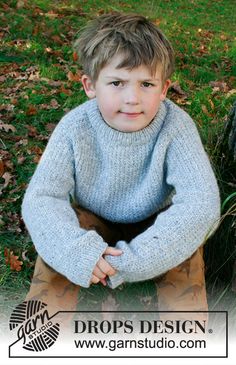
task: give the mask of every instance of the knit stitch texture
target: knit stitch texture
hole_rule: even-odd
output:
[[[80,227],[75,213],[70,204],[71,195],[79,205],[112,222],[125,223],[134,223],[143,220],[157,212],[172,201],[172,206],[158,215],[153,225],[130,242],[118,241],[116,247],[123,250],[122,256],[106,256],[107,260],[118,272],[108,280],[109,287],[114,288],[124,282],[134,282],[150,279],[162,274],[186,260],[203,242],[207,235],[215,229],[220,215],[220,202],[218,186],[208,158],[205,152],[196,127],[189,115],[168,99],[161,103],[159,111],[153,121],[145,128],[139,131],[126,133],[111,128],[102,118],[95,98],[74,109],[62,118],[53,133],[25,194],[22,207],[22,215],[37,250],[46,263],[74,283],[85,287],[89,287],[93,269],[108,245],[97,232],[84,230]]]

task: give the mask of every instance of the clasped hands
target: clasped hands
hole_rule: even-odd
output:
[[[104,257],[104,256],[109,255],[115,256],[119,256],[123,253],[122,250],[114,248],[115,247],[107,247],[103,255],[96,264],[92,273],[92,277],[90,283],[96,283],[100,282],[105,286],[107,285],[106,281],[106,277],[115,275],[117,271],[108,263]]]

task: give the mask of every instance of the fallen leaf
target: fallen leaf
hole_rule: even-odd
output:
[[[15,143],[15,146],[16,148],[20,146],[27,146],[28,142],[28,139],[20,139],[19,141]],[[20,138],[22,138],[21,136]]]
[[[0,160],[0,177],[2,177],[4,173],[5,169],[4,171],[4,164],[2,160]]]
[[[5,172],[2,176],[2,177],[5,181],[4,185],[3,185],[2,189],[5,189],[9,184],[9,183],[13,176],[9,173],[7,172]]]
[[[1,75],[0,78],[0,82],[5,82],[7,78],[3,75]]]
[[[47,123],[45,127],[45,128],[48,132],[52,132],[55,128],[57,124],[53,123]]]
[[[26,115],[31,116],[32,115],[36,115],[37,114],[37,110],[35,106],[33,105],[29,105],[29,106],[26,112]]]
[[[33,29],[33,33],[32,33],[34,36],[38,34],[39,32],[39,26],[40,25],[36,24]]]
[[[219,81],[212,81],[208,84],[212,87],[213,87],[214,92],[215,91],[219,91],[228,92],[229,88],[227,84],[225,83],[227,82]]]
[[[0,122],[0,130],[5,130],[3,131],[8,132],[10,131],[15,132],[16,130],[17,129],[13,126],[9,124],[7,124]]]
[[[5,111],[9,111],[9,112],[13,111],[15,106],[10,104],[4,104],[0,105],[0,111],[4,110]]]
[[[22,165],[25,161],[27,159],[23,156],[19,156],[17,159],[17,160],[18,165]]]
[[[185,98],[179,98],[175,99],[175,102],[179,105],[191,105],[191,101],[187,101]]]
[[[74,62],[78,61],[78,54],[75,52],[73,52],[73,60]]]
[[[209,53],[208,50],[207,46],[203,44],[202,43],[198,49],[199,52],[198,53],[199,55],[208,54]]]
[[[206,106],[206,105],[203,104],[201,107],[202,110],[204,114],[210,117],[211,117],[211,115],[208,110]]]
[[[8,250],[10,249],[5,248],[4,251],[4,253],[6,265],[9,265],[11,270],[14,271],[21,271],[23,262],[19,260],[18,261],[19,256],[14,255],[13,251]]]
[[[59,91],[62,93],[63,93],[70,96],[71,94],[72,96],[72,91],[69,89],[64,89],[66,88],[62,85]]]
[[[6,223],[2,220],[3,216],[1,214],[0,216],[0,226],[6,225],[4,224]]]
[[[58,35],[55,35],[51,36],[51,37],[54,42],[59,44],[62,45],[64,44],[64,42]]]
[[[68,80],[71,81],[76,82],[80,82],[81,80],[81,72],[79,71],[75,74],[73,74],[70,70],[67,75]]]
[[[28,135],[29,137],[33,137],[37,136],[37,131],[36,127],[35,127],[31,125],[26,125],[26,127],[28,130]]]
[[[24,7],[25,5],[25,1],[23,0],[18,0],[16,6],[17,9],[20,9]]]
[[[54,13],[52,9],[51,11],[48,11],[50,12],[43,14],[46,16],[50,18],[54,18],[58,17],[58,14]]]
[[[236,94],[236,89],[234,89],[230,90],[226,95],[226,98],[229,98],[231,95]]]
[[[212,100],[210,99],[208,99],[212,109],[213,111],[215,108],[215,106]]]
[[[50,102],[51,107],[54,109],[58,109],[60,105],[59,104],[56,99],[52,99]]]
[[[1,4],[1,6],[2,6],[4,10],[9,10],[9,6],[5,3]]]
[[[27,250],[26,250],[22,252],[22,259],[25,261],[30,261],[28,257],[27,258],[26,253],[29,251]]]
[[[34,72],[29,75],[28,80],[31,81],[39,81],[40,80],[39,71],[35,72],[34,74]]]
[[[172,83],[170,87],[171,91],[172,90],[181,96],[181,98],[187,98],[187,94],[183,91],[179,83],[179,81],[176,81]]]
[[[224,41],[228,40],[229,38],[227,35],[223,34],[221,36],[220,34],[220,39]]]

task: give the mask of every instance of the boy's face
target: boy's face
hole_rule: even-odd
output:
[[[163,85],[162,76],[162,71],[160,67],[156,70],[156,74],[153,76],[148,68],[144,64],[131,70],[124,68],[116,68],[122,60],[122,56],[115,56],[100,72],[98,79],[94,84],[87,75],[82,76],[82,81],[84,89],[88,97],[92,98],[96,97],[100,112],[108,125],[117,130],[124,132],[131,132],[138,131],[148,126],[158,112],[161,101],[165,99],[170,82],[170,80],[165,81]]]

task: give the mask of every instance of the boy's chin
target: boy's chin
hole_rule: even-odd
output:
[[[112,128],[120,132],[127,133],[137,132],[140,131],[148,126],[151,122],[147,124],[143,125],[136,125],[138,124],[134,122],[132,123],[119,123],[121,124],[113,123],[106,123]]]

